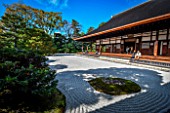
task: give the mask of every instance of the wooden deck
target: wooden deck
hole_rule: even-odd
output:
[[[140,57],[140,60],[151,61],[155,62],[170,63],[170,56],[156,56],[158,57],[146,55],[142,55],[142,57]],[[130,59],[132,55],[130,54],[124,54],[110,53],[101,53],[100,56],[114,57],[121,58]],[[89,52],[88,55],[94,55],[95,57],[95,53],[93,52]]]

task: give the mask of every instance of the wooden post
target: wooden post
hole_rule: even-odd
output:
[[[101,45],[101,41],[100,39],[99,49],[99,53],[101,53],[101,49],[102,49]]]
[[[102,46],[101,44],[99,49],[100,55],[102,52]]]
[[[154,56],[157,56],[158,54],[158,41],[157,39],[154,43]]]
[[[89,45],[86,46],[86,50],[88,53],[89,47]]]
[[[90,50],[92,53],[92,42],[90,42]]]
[[[84,45],[83,47],[84,43],[82,43],[82,48],[81,46],[82,51],[82,55],[84,52]]]
[[[137,38],[135,38],[135,49],[134,49],[137,53],[137,42],[136,44]]]
[[[167,55],[169,55],[169,44],[170,44],[168,39],[169,35],[169,31],[170,33],[169,28],[167,28]]]
[[[109,45],[110,51],[108,52],[112,53],[112,48],[111,43],[111,39],[109,37]]]
[[[156,33],[156,41],[154,43],[154,56],[158,56],[158,41],[159,33],[159,29]]]

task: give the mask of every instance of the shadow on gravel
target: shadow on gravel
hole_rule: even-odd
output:
[[[152,91],[161,93],[162,87],[165,87],[160,85],[162,82],[162,78],[158,72],[151,70],[146,69],[130,68],[118,68],[112,67],[114,68],[101,68],[85,70],[67,71],[57,73],[57,79],[60,81],[58,82],[62,81],[61,87],[59,89],[65,94],[70,96],[68,97],[67,98],[67,102],[69,102],[71,104],[72,108],[76,108],[83,104],[90,106],[98,103],[99,99],[103,98],[109,100],[113,99],[116,96],[111,96],[106,94],[100,93],[95,93],[95,90],[89,85],[87,81],[97,77],[115,77],[127,79],[132,81],[135,82],[140,85],[142,89],[147,89],[145,90],[150,91],[152,88]],[[140,93],[135,96],[143,95],[146,93]],[[125,101],[126,101],[126,99],[122,100]]]
[[[69,67],[66,65],[60,64],[56,64],[58,65],[50,65],[50,67],[57,69],[64,69]]]
[[[46,62],[50,63],[55,62],[58,60],[49,60]]]
[[[74,56],[74,52],[73,54],[69,53],[58,53],[53,55],[54,56]]]

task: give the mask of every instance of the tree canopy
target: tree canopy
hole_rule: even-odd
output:
[[[41,10],[35,9],[25,5],[21,4],[14,4],[10,5],[5,5],[6,9],[5,13],[2,17],[0,21],[0,100],[1,98],[0,105],[0,111],[3,111],[4,107],[6,112],[43,112],[43,111],[55,108],[55,107],[63,109],[65,105],[64,97],[61,92],[56,89],[57,85],[57,80],[55,79],[56,75],[56,72],[51,70],[46,63],[48,59],[43,55],[48,55],[56,51],[53,40],[52,33],[61,28],[61,20],[60,13],[50,12],[46,12]]]
[[[77,37],[81,36],[82,32],[81,31],[81,27],[80,23],[73,19],[71,23],[66,20],[63,21],[63,26],[62,30],[64,33],[64,35],[68,38]]]
[[[70,22],[66,20],[62,20],[62,13],[58,12],[48,12],[30,7],[23,4],[15,3],[17,4],[7,5],[3,5],[6,7],[6,11],[1,20],[0,21],[0,34],[1,46],[6,47],[13,47],[17,49],[27,49],[37,51],[43,51],[47,53],[47,51],[52,52],[50,51],[59,52],[75,52],[79,51],[81,47],[80,48],[81,43],[77,42],[72,39],[74,37],[79,37],[86,34],[82,32],[82,27],[80,23],[74,19]],[[60,31],[62,35],[62,38],[57,39],[58,41],[56,44],[56,37],[53,37],[53,34],[58,31]],[[64,39],[64,43],[60,43],[63,41]]]
[[[60,30],[62,26],[62,20],[61,13],[55,12],[47,12],[30,7],[23,4],[13,4],[11,5],[5,5],[6,9],[6,11],[4,15],[2,17],[0,27],[1,45],[10,47],[14,47],[17,49],[28,49],[36,51],[38,50],[42,51],[46,53],[49,51],[50,52],[54,50],[52,40],[52,33],[56,31],[56,30]]]
[[[87,33],[89,33],[95,29],[94,27],[89,27],[87,31]]]
[[[31,27],[43,29],[46,33],[50,34],[50,35],[57,30],[59,30],[62,26],[62,17],[60,12],[46,12],[42,10],[36,9],[29,6],[27,6],[23,4],[14,4],[10,5],[5,5],[6,9],[5,15],[6,14],[13,14],[17,15],[17,16],[22,18],[25,22],[26,23],[26,27]]]
[[[106,22],[101,22],[98,27],[99,27],[103,26]]]

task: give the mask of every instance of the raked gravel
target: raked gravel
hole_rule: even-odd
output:
[[[52,69],[56,70],[57,74],[58,86],[59,90],[66,96],[66,108],[65,113],[123,113],[163,113],[170,109],[170,72],[159,71],[157,70],[129,65],[94,59],[68,54],[59,54],[54,56],[48,56],[49,60],[49,64]],[[131,80],[135,82],[141,86],[142,90],[138,93],[118,96],[113,96],[98,92],[91,87],[87,81],[97,77],[117,77]]]

